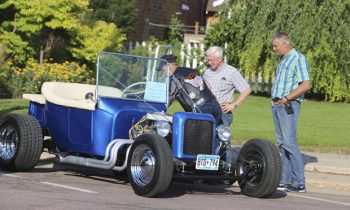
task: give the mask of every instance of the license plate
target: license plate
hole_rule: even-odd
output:
[[[218,170],[220,157],[217,155],[206,155],[198,154],[197,156],[196,165],[196,169],[201,170]]]

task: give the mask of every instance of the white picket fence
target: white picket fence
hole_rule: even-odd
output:
[[[198,43],[190,43],[186,45],[184,44],[181,45],[180,54],[180,58],[177,59],[178,65],[193,68],[200,70],[203,70],[197,68],[204,68],[205,62],[204,64],[205,54],[204,44]],[[159,54],[156,53],[157,46],[152,46],[147,44],[147,42],[134,42],[136,43],[129,42],[128,45],[128,50],[141,46],[146,47],[148,47],[148,54],[151,55],[156,55],[156,57],[160,57],[160,56],[164,55],[164,52]]]

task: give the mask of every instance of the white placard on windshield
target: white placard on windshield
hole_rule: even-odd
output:
[[[146,100],[157,102],[166,103],[166,93],[167,93],[166,89],[166,85],[165,83],[153,82],[147,82],[146,84],[146,88],[144,98]]]

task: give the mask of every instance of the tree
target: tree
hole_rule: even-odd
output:
[[[122,43],[126,40],[126,36],[117,28],[115,24],[111,23],[107,23],[103,21],[97,21],[93,27],[81,26],[79,30],[76,38],[73,45],[70,49],[74,58],[81,60],[89,61],[87,63],[95,63],[98,53],[105,50],[107,51],[116,52],[121,51],[123,47]]]
[[[103,1],[99,0],[90,0],[89,8],[93,9],[92,13],[93,19],[102,20],[108,23],[112,23],[116,24],[118,28],[122,29],[123,32],[127,33],[133,31],[137,16],[137,10],[135,4],[135,0],[107,0]]]
[[[44,59],[53,58],[53,61],[62,61],[72,59],[72,54],[74,58],[81,58],[89,52],[96,55],[100,51],[110,49],[116,50],[120,48],[125,36],[113,23],[107,24],[101,21],[83,22],[84,15],[88,13],[88,0],[78,0],[74,1],[68,0],[57,0],[53,1],[39,0],[33,0],[29,1],[23,0],[7,0],[0,4],[0,10],[3,18],[0,22],[0,40],[7,55],[6,59],[10,58],[19,63],[24,65],[26,60],[31,57],[37,58],[42,64]],[[83,60],[91,62],[91,60],[94,56],[89,56]]]
[[[349,66],[350,54],[348,53],[350,49],[350,26],[350,1],[329,0],[325,1],[315,0],[306,1],[290,0],[287,4],[281,1],[275,0],[254,1],[244,0],[232,0],[227,2],[221,9],[219,15],[219,22],[208,30],[206,35],[205,42],[208,46],[214,44],[223,46],[227,43],[226,53],[229,62],[239,67],[247,75],[267,75],[274,76],[274,71],[278,62],[277,57],[272,51],[271,46],[271,36],[279,31],[286,31],[291,37],[295,48],[306,55],[310,63],[310,72],[313,82],[313,92],[323,95],[327,101],[350,101],[350,81]]]
[[[46,54],[49,54],[59,42],[59,38],[67,36],[76,30],[80,23],[78,15],[81,11],[87,8],[88,2],[87,0],[79,0],[75,1],[65,0],[48,1],[38,0],[27,1],[23,0],[8,0],[1,4],[0,5],[0,9],[6,11],[5,19],[1,22],[0,35],[0,39],[6,47],[6,52],[12,57],[20,62],[24,62],[29,57],[39,57],[41,64]]]
[[[26,88],[37,87],[28,84],[39,84],[31,73],[41,69],[46,71],[50,68],[40,68],[43,66],[49,66],[51,62],[53,67],[60,65],[55,63],[67,63],[63,61],[69,61],[84,66],[83,71],[88,72],[95,67],[96,57],[99,52],[108,50],[117,52],[122,50],[122,44],[125,40],[125,34],[113,23],[107,23],[103,21],[90,20],[86,22],[86,17],[89,13],[88,4],[88,0],[57,0],[53,1],[41,0],[0,0],[0,91],[0,95],[9,95],[16,96],[22,93]],[[27,69],[32,67],[36,69],[27,74],[16,74],[16,69]],[[34,65],[30,66],[30,63],[34,63],[33,58],[39,61],[39,65]],[[41,77],[41,82],[52,79],[51,77]],[[67,81],[74,79],[72,75],[67,74]],[[63,67],[56,70],[64,72]],[[90,78],[90,74],[83,77]],[[89,65],[86,69],[84,64]]]
[[[178,19],[176,15],[173,15],[170,21],[170,27],[168,33],[168,39],[171,44],[174,44],[174,42],[181,42],[183,39],[183,34],[181,30],[182,24],[180,20]]]

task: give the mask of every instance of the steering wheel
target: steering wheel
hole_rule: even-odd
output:
[[[146,85],[146,82],[137,82],[135,83],[134,83],[126,87],[122,92],[122,96],[127,97],[129,95],[136,95],[134,96],[141,94],[145,92],[145,89],[140,90],[142,91],[134,92],[130,92],[130,89],[136,86],[139,86]],[[129,90],[129,94],[128,92]]]

